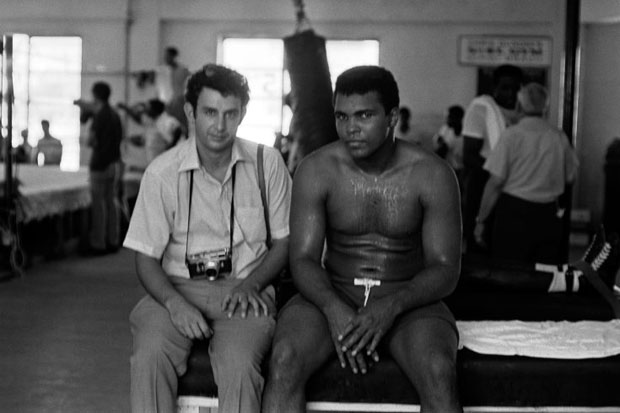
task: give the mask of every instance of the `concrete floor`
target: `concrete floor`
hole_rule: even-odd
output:
[[[143,293],[134,272],[133,253],[123,249],[116,254],[93,258],[85,258],[73,256],[56,261],[38,261],[20,278],[14,278],[0,283],[0,411],[8,413],[51,412],[73,413],[98,412],[129,412],[129,361],[131,342],[128,320],[129,312]]]

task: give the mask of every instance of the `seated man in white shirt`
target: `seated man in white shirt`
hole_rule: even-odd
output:
[[[287,262],[289,229],[288,224],[291,180],[280,154],[272,148],[264,148],[264,167],[270,228],[266,228],[257,175],[257,144],[238,138],[235,133],[246,112],[250,93],[244,76],[221,66],[209,64],[191,76],[187,84],[185,111],[193,132],[191,137],[155,159],[145,171],[124,246],[136,251],[136,264],[138,276],[148,294],[134,309],[130,317],[133,339],[133,353],[131,359],[131,404],[133,412],[172,412],[176,410],[177,377],[184,374],[193,340],[210,340],[209,352],[219,393],[219,409],[223,412],[259,412],[264,381],[260,369],[263,358],[269,349],[275,325],[275,292],[271,284]],[[267,230],[272,236],[271,248],[267,244]]]

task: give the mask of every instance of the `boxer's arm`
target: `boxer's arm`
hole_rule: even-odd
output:
[[[327,181],[330,173],[325,173],[326,165],[320,165],[320,158],[315,156],[304,160],[297,169],[293,183],[290,220],[290,265],[294,282],[300,293],[308,300],[316,305],[323,313],[327,319],[332,339],[341,367],[346,368],[347,361],[355,373],[359,370],[366,373],[366,365],[362,355],[355,356],[342,350],[340,342],[345,326],[355,317],[355,310],[341,300],[333,288],[328,274],[321,265],[321,257],[325,238]]]
[[[394,312],[398,315],[411,309],[423,306],[444,298],[450,294],[456,286],[460,272],[461,244],[462,231],[459,192],[456,178],[452,170],[446,165],[433,162],[428,165],[427,173],[423,175],[415,186],[420,192],[420,205],[424,208],[421,228],[424,257],[424,269],[415,275],[406,287],[389,297]]]
[[[292,194],[290,220],[290,265],[294,282],[297,288],[304,297],[313,303],[323,311],[331,304],[340,300],[333,289],[327,272],[321,267],[321,257],[325,237],[326,215],[325,205],[326,193],[326,183],[322,181],[324,176],[319,170],[316,156],[300,164],[294,177]]]

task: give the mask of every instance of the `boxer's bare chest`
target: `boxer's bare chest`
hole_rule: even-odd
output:
[[[327,213],[330,227],[346,234],[355,235],[374,233],[391,238],[402,238],[409,237],[419,230],[422,214],[422,209],[419,199],[419,193],[415,179],[412,179],[411,172],[408,168],[400,168],[378,176],[370,175],[344,168],[340,178],[330,184],[327,199]]]

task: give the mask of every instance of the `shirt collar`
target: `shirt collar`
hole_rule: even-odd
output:
[[[180,152],[182,160],[178,169],[178,172],[186,172],[191,170],[200,169],[200,163],[196,146],[196,141],[194,136],[192,136],[186,140],[185,145]],[[238,162],[252,161],[250,155],[246,147],[238,137],[233,142],[230,167]]]

